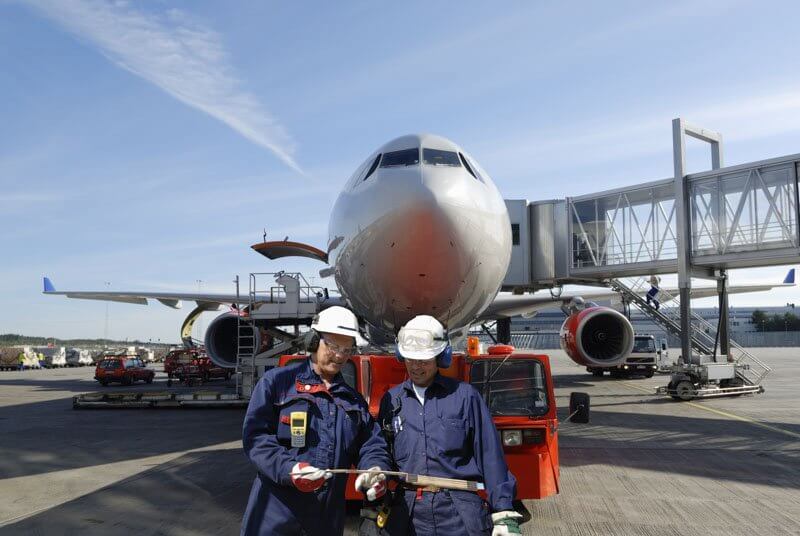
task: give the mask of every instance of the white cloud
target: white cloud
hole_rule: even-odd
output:
[[[29,4],[77,36],[98,47],[105,56],[118,65],[150,82],[182,102],[200,110],[224,123],[252,142],[269,150],[294,170],[303,173],[293,157],[294,148],[292,140],[277,120],[264,109],[256,97],[244,89],[228,64],[224,47],[218,34],[193,21],[181,11],[172,9],[161,15],[142,12],[127,2],[107,2],[100,0],[29,0]]]

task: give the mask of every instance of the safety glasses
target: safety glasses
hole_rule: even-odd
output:
[[[331,352],[335,354],[339,354],[348,357],[352,356],[355,350],[352,346],[341,346],[333,342],[326,337],[322,337],[322,339],[325,343],[327,349]]]
[[[399,346],[406,352],[412,352],[429,350],[433,347],[447,341],[442,337],[437,337],[436,334],[428,330],[408,328],[404,328],[399,331],[397,342]]]

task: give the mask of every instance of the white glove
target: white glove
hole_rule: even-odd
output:
[[[492,514],[493,529],[492,536],[497,536],[520,535],[521,531],[519,527],[519,520],[523,518],[522,515],[514,511],[502,511]]]
[[[374,501],[384,495],[386,491],[386,483],[385,485],[386,476],[378,465],[370,468],[368,473],[362,473],[356,478],[354,487],[357,492],[364,492],[368,501]]]
[[[325,482],[325,480],[329,479],[333,476],[331,472],[320,469],[310,465],[306,462],[299,462],[292,467],[291,476],[293,485],[299,490],[305,492],[310,492],[320,488]]]

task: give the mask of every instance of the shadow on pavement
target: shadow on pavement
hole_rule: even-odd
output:
[[[255,472],[240,449],[206,451],[188,454],[91,493],[58,505],[0,529],[0,535],[41,534],[56,536],[65,535],[191,534],[202,535],[234,534],[238,531]]]

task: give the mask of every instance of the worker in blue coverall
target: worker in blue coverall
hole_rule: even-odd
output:
[[[441,535],[494,535],[520,534],[519,520],[522,516],[513,510],[512,502],[516,493],[516,480],[507,467],[500,438],[488,408],[481,396],[471,385],[439,374],[438,367],[448,368],[453,352],[442,323],[430,316],[420,315],[408,322],[398,333],[396,356],[405,363],[409,379],[389,390],[382,399],[379,420],[390,438],[394,460],[399,471],[411,473],[484,482],[488,503],[475,492],[429,487],[404,486],[404,491],[395,498],[386,530],[392,534]]]
[[[366,344],[359,333],[357,319],[350,310],[338,306],[326,309],[316,316],[307,335],[306,345],[311,357],[299,365],[276,368],[265,373],[253,392],[243,424],[243,441],[245,453],[258,470],[245,512],[241,530],[241,535],[334,535],[343,533],[347,474],[333,474],[325,469],[357,467],[374,471],[359,475],[355,485],[372,501],[385,493],[385,475],[381,472],[390,466],[388,447],[377,423],[372,417],[362,396],[346,384],[340,370],[358,345]]]

